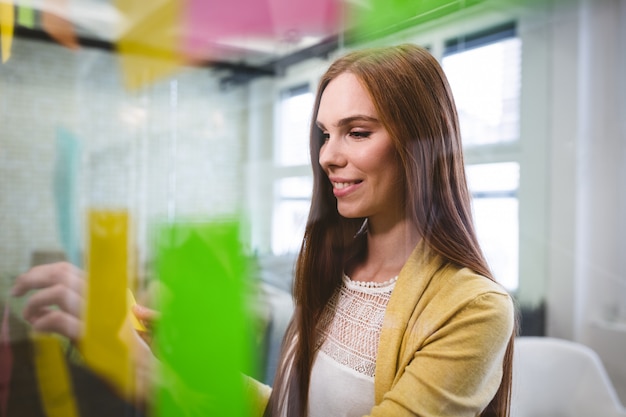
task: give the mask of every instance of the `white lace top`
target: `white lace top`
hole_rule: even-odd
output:
[[[370,283],[354,281],[344,275],[342,284],[331,298],[322,316],[320,323],[321,332],[318,344],[319,349],[313,364],[309,396],[309,417],[344,417],[361,416],[369,413],[374,404],[374,376],[379,337],[387,304],[398,277],[383,283]]]

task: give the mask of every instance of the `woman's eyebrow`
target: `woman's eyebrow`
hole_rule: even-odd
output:
[[[336,127],[343,127],[350,124],[354,122],[380,123],[379,120],[374,117],[370,116],[362,115],[356,115],[341,119],[336,123]],[[322,122],[316,120],[316,124],[320,129],[325,130],[325,127]]]

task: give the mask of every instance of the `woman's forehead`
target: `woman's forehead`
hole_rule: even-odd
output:
[[[338,76],[329,82],[322,94],[318,111],[317,122],[325,126],[335,125],[341,120],[357,116],[361,116],[372,119],[378,119],[376,109],[369,93],[362,84],[360,80],[352,73],[343,73]]]

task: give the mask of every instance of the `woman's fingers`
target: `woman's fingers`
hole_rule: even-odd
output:
[[[152,327],[148,325],[151,325],[159,319],[160,315],[158,311],[148,308],[139,304],[135,304],[132,308],[132,311],[136,318],[147,325],[147,327]]]
[[[139,304],[135,304],[132,308],[132,313],[145,327],[145,331],[141,331],[137,330],[138,335],[148,346],[152,346],[152,335],[156,323],[160,317],[160,313],[155,310],[153,310]]]
[[[80,339],[82,332],[82,322],[76,317],[57,309],[49,309],[48,311],[34,318],[31,322],[33,329],[43,332],[53,332],[64,336],[74,341],[76,341]]]
[[[29,296],[25,303],[22,316],[38,331],[58,333],[76,341],[80,336],[82,331],[80,318],[83,304],[82,295],[84,287],[83,273],[80,269],[66,262],[35,266],[17,278],[12,289],[12,296],[22,296],[33,290],[38,290]]]
[[[67,262],[61,262],[57,263],[42,265],[34,267],[17,278],[13,287],[12,292],[13,296],[20,296],[31,290],[45,288],[60,284],[80,294],[83,294],[84,285],[83,274],[81,270],[75,266]]]
[[[52,306],[56,306],[63,311],[75,317],[80,317],[82,310],[83,300],[80,294],[62,284],[56,284],[50,287],[41,289],[33,294],[27,301],[23,310],[23,317],[30,322],[45,313]]]

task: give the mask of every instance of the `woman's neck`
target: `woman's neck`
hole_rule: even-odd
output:
[[[397,276],[420,239],[421,237],[416,227],[407,219],[387,225],[377,224],[370,220],[368,224],[367,239],[367,251],[363,261],[353,267],[349,272],[352,279],[359,281],[366,281],[383,282]]]

